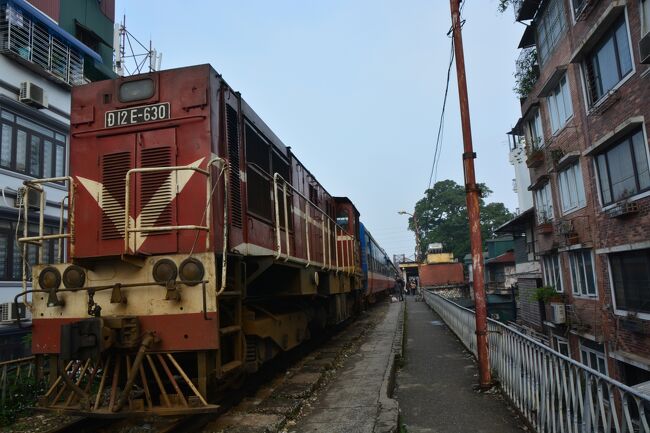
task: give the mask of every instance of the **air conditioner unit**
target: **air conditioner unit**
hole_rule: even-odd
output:
[[[47,96],[45,90],[39,86],[29,81],[24,81],[26,82],[21,82],[19,100],[24,103],[38,108],[47,108],[48,106]]]
[[[550,321],[554,324],[562,324],[566,323],[566,311],[564,303],[551,303],[550,308],[551,306],[551,314]]]
[[[641,63],[650,64],[650,31],[640,40],[639,44],[639,48]]]
[[[19,208],[23,208],[24,206],[25,195],[29,196],[28,197],[28,207],[33,208],[40,209],[40,201],[39,192],[35,190],[26,188],[25,186],[18,188],[14,202],[14,207]]]
[[[12,302],[8,302],[0,304],[0,322],[12,322],[18,319],[19,316],[22,320],[23,319],[29,318],[28,312],[24,303],[15,304]]]

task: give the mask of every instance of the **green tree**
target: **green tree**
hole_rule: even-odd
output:
[[[455,257],[462,258],[465,254],[470,252],[470,244],[469,227],[465,193],[464,187],[451,180],[444,180],[436,183],[432,188],[425,191],[425,197],[416,203],[414,215],[417,217],[419,233],[421,243],[420,248],[422,253],[426,252],[427,247],[430,243],[441,242],[446,250],[454,253]],[[493,192],[483,184],[479,184],[483,197],[479,200],[481,219],[481,232],[483,240],[491,238],[498,227],[513,217],[503,203],[493,203],[485,204],[483,199]],[[409,220],[409,229],[415,231],[414,222],[412,216]]]

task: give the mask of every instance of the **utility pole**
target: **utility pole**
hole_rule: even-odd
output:
[[[460,105],[463,140],[464,144],[463,163],[470,232],[471,250],[473,269],[473,283],[475,308],[477,348],[479,371],[479,384],[482,389],[487,389],[491,387],[491,375],[489,365],[489,357],[487,331],[487,312],[484,282],[484,265],[480,221],[479,198],[480,192],[475,177],[474,161],[476,154],[473,149],[465,68],[460,15],[460,0],[450,0],[453,39]]]
[[[419,229],[417,218],[415,215],[405,211],[399,211],[398,214],[403,215],[408,215],[412,217],[413,219],[415,231],[416,248],[415,253],[415,261],[418,262],[420,261],[420,254],[421,256],[420,248],[421,242],[420,244]]]

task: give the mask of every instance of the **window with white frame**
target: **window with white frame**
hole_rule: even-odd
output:
[[[607,205],[648,190],[650,190],[650,170],[648,162],[647,143],[642,130],[639,128],[599,154],[595,158],[602,201],[603,205]]]
[[[584,207],[586,203],[584,187],[580,163],[576,162],[565,169],[559,172],[558,176],[561,202],[562,212],[565,214]]]
[[[548,286],[552,286],[557,292],[563,292],[563,288],[560,264],[560,258],[559,254],[556,253],[552,254],[542,255],[542,257],[544,284]]]
[[[569,86],[566,73],[559,81],[555,88],[550,93],[546,100],[547,102],[552,132],[555,133],[562,128],[573,115],[573,110]]]
[[[644,36],[650,32],[650,0],[640,0],[641,25],[641,35]]]
[[[538,223],[541,224],[547,223],[553,219],[553,205],[551,189],[550,183],[546,183],[543,187],[535,191],[535,206],[537,214]]]
[[[603,37],[597,45],[586,56],[584,65],[590,105],[593,104],[615,87],[620,81],[632,72],[633,66],[629,43],[627,27],[624,13]]]
[[[596,295],[596,287],[594,271],[592,249],[581,249],[568,252],[573,293],[578,296],[595,297]]]
[[[616,304],[616,309],[642,313],[650,313],[650,249],[645,249],[608,254],[613,290],[613,294]]]
[[[570,357],[570,350],[569,341],[565,338],[557,336],[554,336],[555,346],[555,350],[568,357]]]
[[[580,346],[581,362],[594,370],[598,371],[602,374],[607,375],[607,365],[604,350],[604,345],[585,339],[581,339]]]
[[[529,149],[537,149],[543,147],[544,141],[541,118],[540,112],[537,108],[526,121],[526,128],[525,132],[526,136],[526,141],[529,146]]]
[[[563,0],[554,0],[547,2],[546,8],[541,14],[539,20],[535,23],[537,31],[537,45],[540,62],[544,63],[550,56],[557,43],[560,39],[565,27]]]

